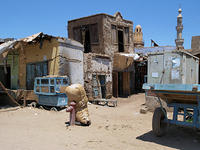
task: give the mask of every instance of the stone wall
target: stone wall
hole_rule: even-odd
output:
[[[23,45],[23,48],[19,48],[19,88],[25,89],[27,88],[26,83],[27,79],[26,75],[27,71],[26,68],[27,64],[39,62],[48,61],[48,74],[53,75],[57,75],[59,72],[58,67],[59,69],[58,64],[59,58],[55,56],[58,54],[58,43],[56,39],[54,38],[52,38],[50,43],[48,40],[44,40],[42,46],[43,47],[40,47],[40,43],[33,44]]]
[[[110,56],[114,56],[114,53],[119,52],[118,49],[118,41],[116,42],[113,41],[112,32],[112,25],[116,26],[116,30],[122,30],[124,34],[124,52],[127,53],[133,53],[133,23],[130,21],[124,20],[123,18],[113,17],[106,15],[108,16],[104,16],[103,25],[103,42],[104,48],[103,46],[104,52],[104,53]],[[129,29],[128,42],[125,41],[125,28],[127,28]],[[118,37],[115,38],[117,38],[116,41],[118,38]],[[117,32],[116,35],[117,36]]]
[[[85,33],[86,35],[85,28],[89,27],[90,30],[90,25],[94,24],[98,24],[98,32],[97,30],[99,40],[98,43],[91,43],[91,53],[85,53],[89,51],[85,50],[84,59],[84,79],[86,92],[90,100],[97,98],[102,98],[101,92],[100,92],[99,88],[94,88],[93,80],[98,80],[98,76],[105,75],[106,77],[106,95],[107,99],[112,93],[112,88],[114,88],[116,92],[118,88],[112,85],[112,78],[114,55],[116,53],[122,52],[125,53],[133,53],[134,48],[133,41],[133,22],[128,20],[123,19],[123,18],[119,12],[118,12],[113,16],[106,14],[98,14],[69,21],[68,22],[68,37],[70,38],[79,40],[79,42],[84,43],[85,39],[83,40]],[[135,69],[133,64],[131,70],[121,70],[121,72],[129,72],[127,73],[123,73],[130,77],[131,72]],[[130,91],[131,87],[128,88],[124,86],[124,91]],[[127,79],[127,83],[131,82],[134,78]],[[123,81],[114,80],[118,83],[118,82],[122,83]],[[123,47],[121,44],[118,43],[123,43]],[[121,46],[123,50],[119,48]],[[118,61],[120,60],[115,60]]]
[[[100,82],[98,78],[99,75],[101,75],[105,76],[106,82],[105,81],[106,91],[106,98],[112,96],[112,65],[111,61],[109,57],[105,55],[101,55],[92,53],[87,53],[89,54],[84,54],[84,73],[85,89],[88,97],[90,101],[96,98],[102,98],[101,91],[101,87]]]
[[[117,52],[118,52],[118,41],[114,42],[113,43],[112,30],[112,25],[115,25],[116,27],[116,32],[118,31],[119,30],[123,31],[124,41],[124,52],[128,53],[132,53],[133,51],[133,22],[128,20],[124,20],[119,12],[117,15],[113,16],[105,14],[98,14],[73,20],[69,21],[68,22],[68,37],[72,39],[76,39],[75,38],[73,31],[75,27],[76,28],[80,27],[81,29],[82,30],[84,26],[93,24],[97,24],[98,26],[98,34],[99,42],[95,43],[91,43],[91,52],[94,53],[105,54],[110,56],[113,57],[114,53]],[[125,34],[127,28],[128,30],[128,35],[127,40]],[[116,33],[115,38],[118,40],[118,34]],[[82,39],[81,41],[78,42],[82,42]],[[128,42],[125,41],[130,41]]]
[[[98,28],[96,29],[98,29],[97,34],[98,32],[98,40],[99,38],[98,42],[94,43],[91,43],[91,52],[94,53],[103,53],[101,54],[105,53],[103,51],[103,39],[100,37],[104,36],[101,34],[103,34],[102,29],[103,31],[103,16],[102,14],[99,14],[95,15],[82,18],[69,21],[68,22],[68,38],[76,40],[75,39],[74,34],[73,32],[74,28],[82,28],[86,25],[88,25],[97,24]],[[81,36],[81,41],[78,42],[81,42],[83,44],[82,38]]]

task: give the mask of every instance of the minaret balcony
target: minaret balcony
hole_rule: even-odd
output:
[[[176,30],[178,31],[182,31],[183,30],[183,26],[176,26]]]
[[[175,40],[176,44],[177,45],[183,45],[184,41],[184,39],[177,39]]]

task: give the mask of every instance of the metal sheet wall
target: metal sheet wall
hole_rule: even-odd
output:
[[[148,83],[171,84],[198,84],[198,78],[199,64],[199,59],[185,52],[181,51],[171,51],[173,52],[168,52],[152,53],[148,55]]]

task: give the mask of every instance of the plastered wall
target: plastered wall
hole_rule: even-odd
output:
[[[18,49],[19,51],[19,87],[25,89],[26,89],[26,65],[29,63],[34,63],[39,62],[48,61],[48,74],[53,75],[57,75],[58,73],[58,65],[59,57],[57,57],[58,51],[58,43],[56,39],[52,38],[51,41],[45,40],[43,42],[41,48],[40,47],[40,43],[28,44],[24,45]]]

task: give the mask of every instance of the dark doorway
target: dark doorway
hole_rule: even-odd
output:
[[[85,31],[85,38],[84,45],[85,53],[87,53],[91,52],[91,44],[90,35],[89,28],[86,28]]]
[[[5,87],[9,89],[11,88],[11,71],[10,67],[6,67],[7,73],[8,74],[6,74],[4,66],[0,66],[0,80]]]
[[[130,94],[134,94],[135,90],[135,74],[132,70],[130,73]]]
[[[123,31],[119,30],[118,31],[118,48],[119,52],[124,52],[124,42],[123,35]]]
[[[144,80],[146,80],[145,78],[147,74],[147,62],[145,61],[143,62],[135,62],[135,91],[136,93],[143,92],[145,91],[142,89],[143,84],[147,81]]]
[[[100,83],[101,91],[102,98],[106,98],[106,76],[104,75],[98,75],[99,83]]]
[[[123,96],[123,72],[118,72],[118,96],[121,97]]]
[[[112,85],[113,95],[114,97],[118,97],[118,72],[114,72],[113,70],[112,77]]]
[[[33,90],[34,86],[34,83],[35,77],[40,77],[48,75],[48,62],[44,61],[46,62],[33,63],[29,64],[27,64],[26,69],[26,89],[29,90]]]

